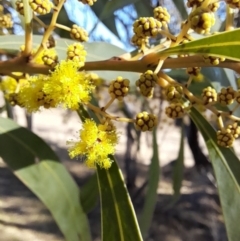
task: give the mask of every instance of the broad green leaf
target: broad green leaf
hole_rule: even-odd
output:
[[[118,56],[126,53],[126,51],[114,45],[108,43],[102,42],[94,42],[92,43],[84,43],[85,48],[87,52],[87,61],[94,61],[105,60],[110,58],[114,56]],[[11,49],[19,50],[20,46],[24,43],[24,36],[18,36],[14,35],[14,38],[11,34],[6,36],[0,36],[0,48],[4,49],[8,49],[13,48]],[[133,82],[137,80],[139,76],[137,73],[124,72],[118,71],[93,71],[101,77],[107,80],[112,80],[116,78],[116,77],[120,75],[125,78],[127,78]],[[62,39],[57,39],[57,45],[55,48],[58,54],[60,60],[66,59],[67,46],[76,42],[76,41],[68,39],[60,38]],[[33,37],[33,45],[35,48],[40,45],[43,36],[35,35]]]
[[[159,158],[158,151],[157,136],[157,132],[155,129],[153,132],[153,154],[149,168],[148,179],[147,192],[146,192],[144,205],[140,221],[139,220],[140,227],[142,234],[143,237],[146,237],[149,228],[151,224],[152,218],[154,212],[157,199],[157,192],[160,173]]]
[[[175,203],[178,199],[181,193],[180,192],[182,185],[183,176],[184,166],[184,126],[182,123],[182,129],[181,134],[180,145],[179,150],[178,157],[174,165],[173,172],[173,188],[174,192],[173,199],[172,203]]]
[[[215,55],[213,56],[224,57],[233,60],[239,61],[240,59],[240,29],[236,29],[236,30],[229,31],[217,34],[190,42],[185,44],[182,44],[178,46],[167,49],[158,53],[160,56],[163,55],[182,54],[182,53],[186,54],[187,53],[204,54]]]
[[[80,198],[81,200],[81,204],[84,211],[86,213],[90,212],[97,204],[99,199],[99,196],[98,187],[96,174],[93,174],[82,187],[81,190]]]
[[[178,10],[182,18],[183,19],[187,19],[188,15],[187,10],[186,12],[186,8],[185,4],[186,5],[184,0],[173,0],[173,2]]]
[[[101,220],[102,224],[102,241],[108,241],[112,240],[121,241],[142,241],[141,233],[140,232],[132,203],[124,182],[122,173],[118,166],[116,161],[113,156],[110,157],[113,161],[111,168],[108,170],[102,169],[98,167],[97,172],[98,182],[100,194],[101,208],[102,216]]]
[[[44,141],[28,130],[19,126],[10,119],[0,118],[0,155],[6,163],[13,171],[16,176],[43,202],[52,214],[60,229],[64,235],[67,241],[90,241],[91,239],[87,218],[80,204],[80,193],[78,187],[65,167],[59,161],[56,155]]]
[[[224,148],[217,145],[216,138],[216,132],[208,122],[202,116],[199,112],[192,108],[190,114],[190,116],[202,134],[204,138],[209,152],[209,156],[213,166],[217,183],[220,199],[224,217],[226,227],[229,241],[235,241],[240,240],[239,218],[240,216],[240,161],[236,156],[231,149]]]

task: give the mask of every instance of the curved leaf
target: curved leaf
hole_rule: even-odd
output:
[[[145,200],[143,209],[141,217],[139,224],[140,224],[140,227],[143,237],[146,237],[148,229],[149,229],[154,211],[157,199],[157,192],[160,173],[159,158],[158,152],[157,135],[156,128],[153,132],[153,154],[149,168],[148,182],[146,195],[145,196]]]
[[[217,34],[190,42],[185,44],[182,44],[178,46],[167,49],[161,52],[159,52],[159,55],[167,55],[187,53],[206,54],[222,57],[238,61],[240,61],[240,29],[236,29],[236,30],[229,31]]]
[[[192,108],[190,114],[190,116],[202,134],[204,138],[209,152],[209,156],[213,166],[217,182],[219,194],[225,222],[229,241],[233,241],[240,240],[239,218],[240,216],[240,161],[236,156],[231,149],[219,147],[216,141],[216,132],[209,123],[205,119],[196,109]]]
[[[102,241],[108,241],[112,240],[121,241],[142,241],[141,233],[140,232],[132,203],[124,182],[122,173],[118,166],[116,161],[113,156],[110,157],[113,161],[111,168],[108,170],[102,169],[98,167],[97,170],[98,183],[99,187],[101,204],[102,216],[101,220],[102,222]]]
[[[19,126],[10,119],[0,118],[0,155],[18,178],[45,204],[52,214],[67,241],[89,241],[91,240],[87,218],[80,204],[80,193],[78,187],[64,166],[59,161],[56,155],[44,141],[28,130]]]

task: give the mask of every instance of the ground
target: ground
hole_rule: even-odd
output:
[[[185,164],[184,179],[181,191],[182,194],[180,198],[173,206],[168,206],[172,199],[172,181],[171,181],[173,161],[177,156],[180,137],[180,131],[177,127],[165,125],[163,129],[159,129],[158,134],[159,151],[160,155],[161,175],[158,190],[158,198],[152,223],[146,241],[227,241],[219,199],[214,181],[203,172],[201,172],[194,167],[191,154],[185,143]],[[44,206],[12,173],[3,162],[0,162],[0,225],[1,241],[64,241],[63,237],[51,216]],[[52,110],[33,115],[33,131],[38,134],[49,143],[72,174],[77,183],[82,186],[91,173],[80,160],[70,160],[67,154],[66,147],[66,140],[77,138],[77,131],[80,126],[77,116],[69,113],[58,110]],[[151,141],[151,136],[142,135],[141,140],[141,149],[140,153],[137,157],[137,169],[138,177],[136,183],[138,186],[130,190],[134,206],[138,216],[141,216],[141,211],[144,201],[144,188],[141,193],[137,191],[144,181],[148,171],[149,160],[152,155],[150,145],[146,144]],[[94,241],[100,241],[100,214],[99,204],[88,214]],[[117,152],[120,166],[124,168],[123,156],[125,152],[126,140],[123,134]],[[22,112],[17,111],[16,118],[21,125],[25,125],[25,120]],[[124,134],[124,127],[122,131]]]

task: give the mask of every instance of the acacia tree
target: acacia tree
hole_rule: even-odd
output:
[[[144,104],[146,99],[157,98],[156,92],[162,87],[166,99],[169,103],[164,112],[171,119],[181,118],[188,114],[205,139],[209,152],[209,156],[214,169],[229,240],[240,240],[240,232],[238,227],[240,192],[240,162],[231,148],[240,131],[238,124],[239,116],[240,93],[234,76],[228,79],[225,68],[240,73],[239,29],[234,29],[234,11],[240,8],[240,2],[227,0],[225,28],[223,32],[212,34],[211,29],[215,22],[214,12],[219,8],[219,1],[213,0],[198,1],[189,0],[187,5],[191,10],[177,35],[173,35],[168,28],[170,16],[166,8],[159,6],[154,9],[151,17],[140,17],[133,24],[134,35],[131,40],[138,50],[131,53],[125,53],[121,49],[105,43],[82,43],[88,40],[88,33],[78,25],[66,26],[57,21],[65,0],[51,2],[47,0],[38,1],[18,0],[15,8],[24,17],[25,31],[24,39],[15,35],[15,41],[19,41],[19,46],[12,47],[10,35],[1,36],[0,49],[2,56],[8,57],[0,61],[1,86],[7,105],[18,105],[31,113],[40,110],[61,107],[77,112],[83,123],[79,133],[79,140],[68,142],[70,157],[84,156],[86,165],[96,171],[97,182],[91,182],[98,186],[101,204],[102,240],[143,240],[147,233],[156,200],[156,194],[159,172],[157,138],[158,108],[150,109],[145,105],[146,109],[137,113],[135,117],[117,116],[109,112],[109,108],[115,101],[123,102],[128,94],[137,92]],[[70,175],[50,148],[36,135],[7,118],[0,118],[0,155],[17,176],[37,195],[50,210],[66,239],[70,241],[91,240],[86,213],[89,207],[84,204],[88,199],[88,192],[81,193]],[[114,122],[128,122],[140,132],[153,131],[153,157],[150,165],[148,188],[142,218],[138,223],[119,167],[114,157],[119,134]],[[221,74],[227,78],[208,80],[207,75],[201,68],[217,66]],[[2,34],[12,27],[11,15],[5,14],[2,7],[0,18]],[[67,31],[74,40],[59,39],[56,44],[52,35],[55,28]],[[104,106],[99,107],[97,92],[107,85],[109,96]],[[90,71],[110,71],[128,72],[111,80],[108,73],[98,77]],[[199,111],[200,109],[209,110],[215,117],[216,130]],[[184,82],[174,76],[174,72],[166,72],[165,69],[183,69],[187,69],[182,76],[187,76]],[[33,20],[39,23],[44,30],[43,36],[33,36]],[[151,48],[148,40],[157,38],[160,34],[166,38]],[[50,24],[44,23],[39,15],[52,13]],[[183,138],[182,138],[177,162],[182,163],[183,157]],[[179,193],[181,180],[177,179],[175,185],[175,192]],[[193,31],[202,36],[195,41]],[[217,81],[221,89],[216,90],[213,84]],[[85,4],[93,5],[95,1],[84,1]],[[95,60],[92,54],[104,60]],[[103,84],[102,77],[107,81]],[[38,47],[33,48],[36,42]],[[92,185],[87,187],[89,191]]]

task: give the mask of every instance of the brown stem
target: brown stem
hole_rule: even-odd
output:
[[[142,60],[129,61],[121,60],[123,61],[110,60],[96,61],[90,62],[86,62],[84,67],[79,70],[94,71],[100,70],[117,71],[124,71],[142,73],[148,70],[154,70],[157,65],[153,60],[153,63],[150,63],[143,58]],[[0,73],[21,72],[32,74],[49,74],[50,67],[41,64],[29,63],[27,58],[23,56],[17,57],[13,59],[5,61],[0,61]],[[213,67],[210,63],[205,63],[201,56],[188,56],[190,57],[178,58],[169,58],[165,60],[163,64],[162,69],[171,69],[193,67],[197,67],[195,66],[204,67]],[[227,60],[214,67],[228,68],[240,73],[240,62],[229,60]]]
[[[65,2],[65,0],[61,0],[58,5],[58,6],[53,9],[53,13],[52,18],[50,24],[47,29],[43,36],[41,44],[38,49],[34,56],[33,55],[33,59],[37,57],[40,52],[44,49],[45,45],[53,31],[55,27],[56,22],[60,11],[62,7]]]

